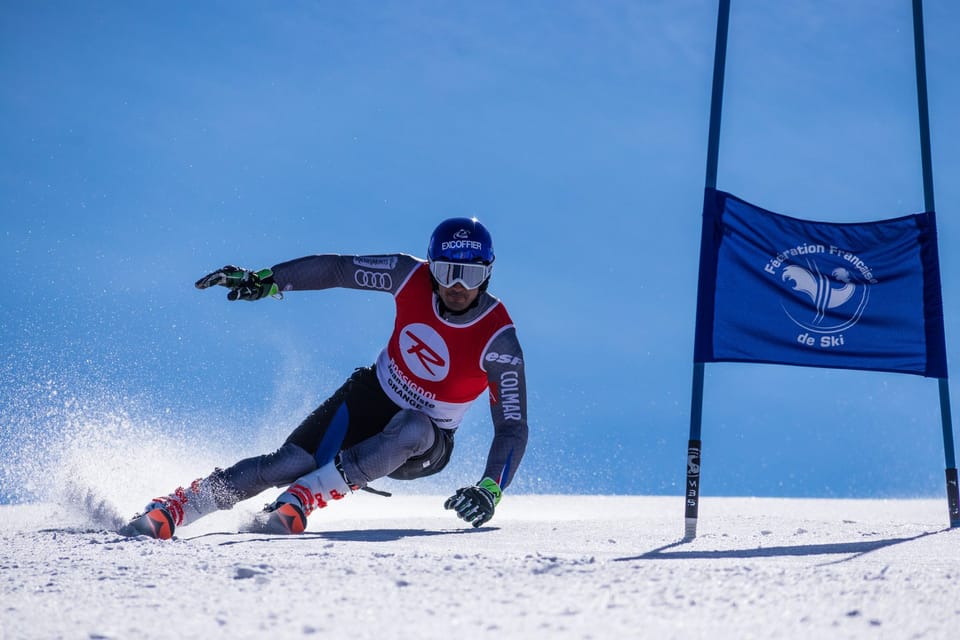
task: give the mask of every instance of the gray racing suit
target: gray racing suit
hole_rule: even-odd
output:
[[[497,480],[502,489],[509,485],[524,453],[528,435],[523,354],[512,322],[495,334],[480,350],[481,367],[486,376],[486,385],[490,393],[494,437],[489,450],[483,476]],[[404,254],[358,256],[327,254],[305,257],[273,266],[274,279],[282,291],[315,290],[339,287],[384,292],[395,296],[409,281],[414,272],[425,267],[423,260]],[[404,385],[403,376],[394,381],[390,375],[390,359],[385,348],[376,364],[377,377],[384,391],[401,408],[425,412],[439,428],[453,432],[470,402],[445,403],[441,398],[427,403],[440,406],[425,406],[415,382]],[[475,304],[464,312],[456,314],[443,309],[436,296],[431,297],[433,307],[444,322],[463,327],[473,326],[501,302],[485,291],[479,295]],[[323,465],[327,460],[322,455],[316,462]],[[390,385],[405,386],[403,390],[392,389]]]

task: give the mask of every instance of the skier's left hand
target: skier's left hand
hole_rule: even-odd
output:
[[[273,279],[273,275],[271,269],[264,269],[256,272],[231,265],[227,265],[203,277],[195,283],[196,288],[204,289],[217,285],[223,286],[230,289],[227,297],[229,301],[240,300],[254,301],[267,296],[282,297]]]
[[[454,509],[460,518],[476,527],[480,527],[493,517],[495,509],[501,498],[502,491],[497,482],[487,476],[476,485],[462,488],[444,502],[444,509]]]

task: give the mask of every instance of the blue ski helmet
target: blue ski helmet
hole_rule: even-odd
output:
[[[427,255],[429,262],[440,261],[460,263],[477,263],[491,266],[495,258],[491,235],[485,227],[475,218],[458,217],[445,220],[438,225],[431,236],[428,246]]]

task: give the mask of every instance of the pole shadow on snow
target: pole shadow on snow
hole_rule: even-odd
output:
[[[873,551],[898,544],[909,542],[950,530],[946,529],[941,531],[927,532],[908,537],[855,542],[763,547],[746,549],[706,550],[672,550],[691,542],[684,540],[669,544],[639,555],[630,557],[614,558],[618,562],[645,560],[704,560],[759,558],[796,556],[845,555],[849,556],[825,564],[835,564],[855,559]]]
[[[224,541],[218,546],[224,546],[257,542],[294,541],[303,541],[320,540],[344,542],[391,542],[409,538],[471,534],[476,532],[495,531],[498,527],[482,527],[478,529],[427,530],[423,529],[372,529],[350,530],[318,532],[308,532],[294,536],[268,536]],[[216,533],[211,533],[193,537],[188,539],[193,540],[209,536],[224,535]]]

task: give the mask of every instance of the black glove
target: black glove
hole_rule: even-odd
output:
[[[460,518],[476,527],[480,527],[493,517],[495,509],[501,498],[502,492],[498,484],[492,478],[485,478],[476,485],[462,488],[444,502],[444,509],[454,509]]]
[[[228,287],[230,290],[227,295],[228,300],[245,300],[249,301],[258,300],[266,296],[283,297],[274,281],[271,269],[265,269],[255,272],[231,265],[227,265],[218,270],[206,275],[194,284],[199,289],[204,289],[217,285]]]

